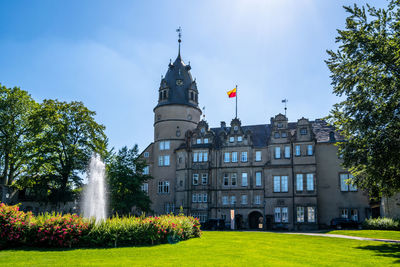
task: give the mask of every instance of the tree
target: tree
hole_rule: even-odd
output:
[[[55,100],[44,100],[40,110],[37,114],[37,118],[42,126],[42,131],[39,137],[35,139],[35,146],[38,150],[39,155],[32,164],[32,169],[35,174],[28,179],[38,184],[42,188],[47,186],[50,193],[49,199],[55,202],[72,200],[72,189],[81,186],[82,177],[78,174],[85,172],[90,158],[93,153],[97,153],[104,157],[106,156],[107,139],[104,132],[105,127],[97,123],[94,118],[95,112],[91,111],[80,102],[62,102]]]
[[[33,141],[40,130],[34,122],[35,115],[39,108],[39,104],[35,102],[27,92],[17,87],[11,89],[0,85],[0,185],[11,185],[28,170],[27,165],[37,154],[33,145]]]
[[[327,51],[330,57],[326,62],[331,72],[333,92],[345,100],[335,104],[327,120],[342,134],[346,141],[338,143],[339,154],[343,157],[344,165],[354,176],[353,181],[358,187],[369,191],[372,196],[390,196],[394,193],[400,191],[400,8],[400,1],[389,1],[387,8],[379,9],[370,6],[360,7],[356,6],[343,8],[350,14],[346,21],[346,30],[339,30],[336,40],[340,45],[337,51]]]
[[[146,165],[145,161],[139,157],[137,144],[132,149],[128,149],[126,146],[119,150],[117,154],[112,157],[107,167],[107,174],[110,193],[111,207],[113,211],[122,214],[129,214],[133,206],[134,206],[141,211],[145,212],[149,211],[151,202],[148,196],[140,187],[152,177],[144,173],[144,169]]]

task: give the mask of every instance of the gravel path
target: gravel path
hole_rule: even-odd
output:
[[[400,244],[400,240],[383,239],[377,238],[372,238],[360,237],[343,235],[333,234],[314,233],[310,233],[294,232],[284,233],[286,234],[293,234],[302,235],[315,236],[330,237],[339,238],[350,239],[368,241],[375,241],[391,243]]]

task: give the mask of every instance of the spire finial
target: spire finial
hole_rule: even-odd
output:
[[[180,47],[182,34],[182,30],[180,26],[178,27],[180,28],[176,29],[176,31],[178,34],[178,41],[179,45],[178,56],[180,56]]]

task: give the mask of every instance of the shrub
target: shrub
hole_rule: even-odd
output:
[[[380,218],[368,219],[366,219],[363,223],[363,228],[367,229],[378,230],[400,230],[400,222],[397,220],[396,220],[389,218],[385,218],[387,217],[382,218],[378,217]]]
[[[20,245],[27,241],[26,239],[30,230],[30,222],[33,214],[29,212],[27,213],[20,211],[18,205],[12,206],[5,205],[4,203],[0,203],[0,248],[5,247]]]

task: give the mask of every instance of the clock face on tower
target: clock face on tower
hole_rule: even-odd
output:
[[[176,80],[176,85],[178,86],[182,86],[183,85],[183,81],[179,79]]]

